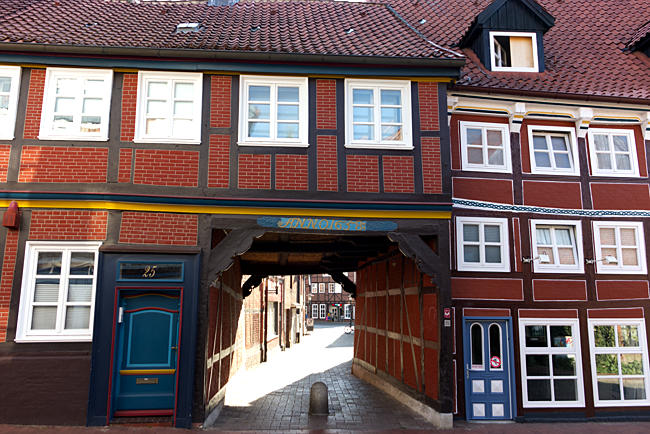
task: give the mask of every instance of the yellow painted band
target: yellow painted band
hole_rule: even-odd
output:
[[[510,112],[506,109],[495,108],[485,107],[465,106],[456,106],[455,109],[467,109],[474,110],[489,111],[503,113],[510,114]]]
[[[153,212],[165,212],[199,214],[215,214],[222,215],[226,214],[243,215],[278,216],[284,216],[288,215],[295,216],[332,217],[372,218],[436,219],[451,219],[451,211],[424,211],[374,210],[348,210],[326,209],[280,208],[212,206],[164,204],[149,204],[113,201],[67,201],[45,200],[18,200],[18,205],[23,208],[76,209],[117,210]],[[0,207],[8,207],[12,200],[0,200]]]
[[[142,369],[140,370],[120,370],[120,375],[168,375],[173,374],[177,371],[174,369]]]
[[[576,118],[570,113],[562,113],[554,112],[534,111],[530,111],[526,113],[526,116],[542,115],[561,116],[568,116],[572,118],[572,119]]]

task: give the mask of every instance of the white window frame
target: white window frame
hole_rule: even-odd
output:
[[[590,160],[591,172],[593,176],[624,177],[639,177],[639,165],[636,146],[635,133],[633,129],[608,129],[604,128],[590,127],[588,131],[588,139]],[[627,136],[630,149],[629,154],[631,169],[626,171],[616,169],[615,166],[614,148],[612,135],[620,135]],[[610,146],[610,153],[612,169],[600,169],[598,165],[594,134],[603,134],[607,135]]]
[[[108,69],[51,68],[47,68],[46,72],[40,128],[38,138],[42,140],[72,140],[95,141],[107,141],[109,133],[109,118],[111,102],[113,71]],[[80,80],[87,79],[99,79],[104,80],[104,88],[101,96],[102,100],[100,131],[96,133],[74,133],[53,131],[53,122],[56,99],[56,81],[60,78],[71,78]],[[76,108],[74,115],[74,124],[81,121],[83,94],[74,95]],[[80,86],[80,92],[84,90]]]
[[[512,173],[511,162],[511,151],[510,142],[509,125],[501,123],[490,123],[480,122],[460,121],[459,125],[460,131],[462,166],[462,170],[469,171],[508,173]],[[502,133],[503,153],[503,165],[492,165],[487,163],[488,159],[487,152],[488,148],[486,130],[498,130]],[[469,163],[468,158],[467,128],[476,129],[481,129],[483,141],[482,146],[484,164]]]
[[[531,172],[535,174],[562,175],[572,175],[579,176],[580,171],[577,148],[577,143],[575,129],[570,127],[532,125],[528,125],[528,139],[531,168]],[[570,155],[569,159],[572,165],[571,169],[553,167],[556,165],[552,148],[549,148],[549,155],[552,167],[551,168],[545,167],[537,167],[537,163],[535,157],[535,152],[533,140],[534,133],[549,133],[552,135],[564,135],[568,137],[568,148]]]
[[[530,221],[531,229],[531,234],[530,234],[533,263],[533,271],[536,273],[584,273],[584,262],[582,234],[582,226],[580,221],[564,220],[536,220],[534,219]],[[574,249],[576,264],[572,265],[554,264],[544,264],[539,260],[539,256],[537,244],[537,226],[571,228],[573,229],[572,234],[574,245]],[[557,252],[557,244],[553,243],[554,258],[559,258]],[[555,236],[552,231],[552,239],[555,240]]]
[[[240,94],[239,129],[238,146],[273,146],[296,147],[308,147],[308,77],[282,77],[260,76],[240,76]],[[271,95],[269,120],[271,137],[267,138],[248,137],[248,89],[250,85],[269,86]],[[277,87],[286,86],[299,87],[299,103],[298,138],[276,138],[278,121],[277,116]]]
[[[650,368],[648,358],[647,337],[643,318],[635,319],[625,319],[615,318],[611,319],[588,319],[590,353],[594,398],[594,407],[631,406],[647,406],[650,402]],[[641,353],[643,362],[643,375],[645,387],[646,400],[625,400],[623,394],[621,394],[621,400],[600,400],[598,397],[598,377],[596,367],[596,354],[623,354],[626,353]],[[594,327],[599,325],[611,325],[615,326],[615,330],[616,341],[618,341],[618,334],[616,328],[619,325],[633,325],[638,327],[639,347],[595,347]],[[617,378],[624,379],[623,375],[619,374]]]
[[[4,66],[0,66],[0,76],[9,77],[11,81],[10,89],[8,95],[9,99],[8,112],[4,115],[0,114],[0,140],[13,140],[15,137],[15,127],[19,92],[20,88],[20,84],[21,68],[18,66]]]
[[[320,304],[320,319],[326,319],[327,315],[327,311],[326,304]]]
[[[508,242],[508,219],[503,218],[465,217],[456,217],[456,231],[457,267],[458,271],[504,272],[510,272],[510,248]],[[479,258],[483,258],[485,247],[483,226],[486,224],[491,225],[498,225],[500,229],[501,263],[497,264],[488,264],[482,259],[477,263],[468,263],[464,262],[463,247],[464,243],[463,234],[463,226],[465,223],[479,225]]]
[[[315,303],[313,304],[312,305],[312,319],[318,319],[319,317],[319,305]]]
[[[351,313],[352,309],[351,308],[351,304],[344,304],[344,319],[351,319]]]
[[[203,77],[201,73],[168,72],[160,71],[138,71],[138,78],[136,116],[135,132],[134,143],[161,143],[184,144],[201,144],[202,109],[202,93]],[[146,117],[147,83],[150,81],[164,81],[169,82],[168,87],[169,93],[167,97],[168,111],[167,118],[170,123],[169,134],[165,136],[153,134],[146,134]],[[191,133],[186,136],[180,137],[173,136],[172,124],[173,116],[173,83],[176,81],[191,82],[193,85],[193,113]]]
[[[19,343],[26,342],[91,342],[93,329],[94,309],[96,294],[98,261],[100,242],[64,242],[28,241],[26,244],[17,328],[15,342]],[[38,252],[57,252],[63,251],[61,272],[59,276],[60,282],[59,299],[57,303],[57,317],[55,330],[31,330],[32,309]],[[93,252],[95,256],[94,274],[92,275],[93,285],[91,292],[89,328],[82,330],[78,329],[67,331],[63,328],[65,319],[63,313],[68,291],[69,273],[69,262],[70,252]],[[90,278],[90,276],[77,276],[81,278]]]
[[[644,236],[643,223],[639,222],[607,221],[593,221],[594,247],[594,256],[597,274],[646,274],[647,270],[646,262],[645,241]],[[620,228],[634,228],[637,242],[638,262],[638,266],[624,266],[622,260],[620,238]],[[600,257],[601,248],[600,231],[601,228],[614,228],[617,242],[616,246],[618,263],[614,265],[604,265],[605,259]]]
[[[321,282],[317,285],[319,285],[319,293],[325,293],[325,283],[323,282]]]
[[[335,291],[335,283],[328,283],[328,293],[334,293]]]
[[[548,318],[520,318],[519,325],[521,376],[523,403],[524,408],[585,407],[584,394],[584,384],[582,364],[582,357],[580,341],[580,333],[579,322],[577,318],[550,319]],[[529,401],[527,391],[527,379],[548,379],[551,383],[551,397],[554,398],[554,388],[553,381],[555,378],[560,379],[573,379],[573,376],[567,376],[555,377],[550,374],[552,371],[552,357],[549,358],[549,376],[528,376],[526,368],[526,355],[566,355],[568,354],[574,354],[576,362],[576,375],[577,401],[560,401],[556,400],[546,401]],[[568,325],[572,327],[572,335],[574,344],[573,349],[569,349],[561,347],[552,347],[550,340],[550,326],[565,326]],[[543,326],[547,327],[547,335],[548,347],[526,347],[525,326]]]
[[[411,88],[411,82],[407,80],[377,80],[345,79],[345,106],[346,110],[345,114],[346,148],[373,149],[413,150],[412,129]],[[381,90],[397,90],[401,91],[402,127],[402,141],[381,140],[381,105],[380,96]],[[374,99],[372,107],[373,113],[374,140],[355,140],[353,133],[353,103],[352,92],[354,88],[372,89]]]
[[[318,284],[316,283],[312,283],[311,286],[311,293],[318,293]]]
[[[537,34],[534,32],[515,32],[491,31],[489,33],[490,55],[491,71],[529,72],[539,72],[539,60],[537,46]],[[496,39],[495,41],[495,36],[531,37],[533,62],[535,66],[531,67],[518,67],[496,66],[497,55],[494,50]],[[505,49],[499,44],[499,45],[505,52]]]

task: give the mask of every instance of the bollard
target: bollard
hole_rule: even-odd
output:
[[[322,382],[316,382],[311,386],[310,393],[310,399],[309,414],[318,416],[329,415],[328,406],[328,389],[326,385]]]

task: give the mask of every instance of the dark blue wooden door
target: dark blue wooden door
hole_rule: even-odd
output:
[[[465,393],[466,401],[466,414],[468,420],[505,420],[512,419],[513,406],[511,376],[511,356],[509,322],[505,320],[493,319],[465,319],[464,324]]]
[[[120,300],[117,328],[117,340],[118,356],[116,374],[115,415],[173,415],[175,397],[178,345],[179,313],[179,295],[150,292],[144,292],[139,294],[123,295]]]

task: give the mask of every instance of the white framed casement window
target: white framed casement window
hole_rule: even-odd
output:
[[[313,293],[317,293],[318,291],[318,284],[316,283],[312,283],[311,286],[311,292]]]
[[[326,304],[320,304],[320,318],[322,319],[326,319]]]
[[[635,138],[633,130],[589,128],[588,136],[592,175],[597,176],[639,177],[639,172]]]
[[[319,316],[319,305],[317,304],[312,304],[312,317],[313,319],[317,319]]]
[[[335,283],[328,283],[328,293],[334,293],[335,291]]]
[[[599,407],[614,406],[625,406],[646,405],[650,404],[649,376],[648,355],[644,319],[594,319],[589,321],[589,331],[590,347],[595,406]]]
[[[533,268],[535,273],[583,273],[584,266],[581,224],[577,221],[551,220],[531,220],[531,237]]]
[[[593,221],[596,272],[604,274],[646,274],[646,259],[643,226],[641,222],[619,222]]]
[[[344,319],[351,319],[351,313],[352,309],[350,308],[353,307],[349,304],[345,304],[344,307]]]
[[[462,166],[463,170],[510,173],[511,171],[511,161],[509,135],[509,129],[508,124],[490,123],[470,122],[460,121],[460,127]]]
[[[525,318],[519,320],[519,327],[523,404],[525,408],[548,407],[584,407],[584,388],[582,374],[579,325],[578,319],[533,319]]]
[[[528,128],[528,134],[532,173],[539,174],[546,174],[579,175],[579,168],[578,155],[576,143],[575,129],[568,127],[544,126],[536,126],[530,125]]]
[[[39,139],[56,140],[75,140],[104,141],[108,140],[109,114],[110,110],[113,70],[62,68],[47,68],[45,82]]]
[[[318,284],[319,286],[319,293],[325,293],[325,283],[322,282]]]
[[[241,76],[240,81],[240,110],[239,145],[266,146],[285,146],[308,147],[308,79],[304,77],[275,77]]]
[[[155,71],[139,71],[138,76],[138,82],[135,135],[134,141],[140,143],[161,143],[200,144],[201,140],[202,81],[202,73],[161,72]]]
[[[20,78],[21,68],[17,66],[0,66],[0,139],[5,140],[13,140],[14,138],[17,107],[20,82]]]
[[[458,271],[510,272],[510,263],[508,243],[508,220],[499,218],[465,217],[457,217],[456,222],[457,256]]]
[[[347,79],[345,83],[346,131],[346,147],[355,148],[412,150],[411,101],[410,95],[411,91],[410,81],[400,80],[373,80]]]
[[[493,71],[532,72],[539,72],[539,65],[537,45],[537,37],[536,33],[530,32],[502,32],[494,31],[489,33],[491,69]]]
[[[88,342],[92,340],[93,317],[97,276],[97,261],[100,242],[37,242],[27,241],[16,337],[15,342],[48,342],[55,341]]]

